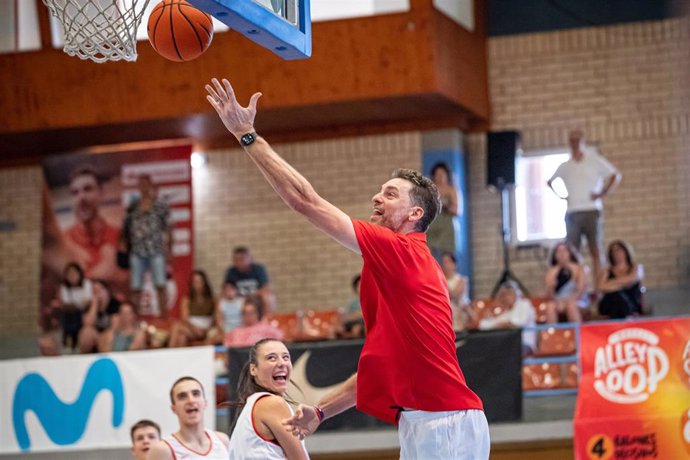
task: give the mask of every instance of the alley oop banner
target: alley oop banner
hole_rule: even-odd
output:
[[[662,459],[682,459],[690,457],[690,316],[667,319],[594,324],[581,326],[581,377],[575,414],[574,431],[575,458],[583,460]]]

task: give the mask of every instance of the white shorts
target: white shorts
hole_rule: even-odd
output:
[[[400,460],[485,460],[489,458],[490,447],[489,428],[484,412],[480,410],[467,410],[436,412],[416,411],[402,411],[399,421],[399,437],[401,449]]]

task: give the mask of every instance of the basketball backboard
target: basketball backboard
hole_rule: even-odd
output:
[[[194,6],[206,12],[225,24],[261,46],[273,52],[285,60],[304,59],[310,57],[312,48],[311,43],[311,23],[310,0],[187,0]]]

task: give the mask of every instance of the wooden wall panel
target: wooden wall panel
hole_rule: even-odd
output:
[[[189,137],[208,144],[227,136],[205,98],[204,85],[213,77],[229,77],[242,101],[246,101],[253,91],[263,91],[258,122],[264,133],[289,133],[293,137],[317,132],[354,131],[359,126],[371,130],[397,123],[406,124],[415,123],[465,127],[476,125],[488,117],[488,97],[485,74],[476,71],[486,61],[484,27],[470,34],[434,9],[431,0],[412,0],[410,12],[316,23],[313,28],[313,56],[305,61],[285,61],[234,32],[217,34],[209,50],[197,60],[189,63],[172,63],[158,56],[146,42],[138,43],[139,59],[136,63],[114,62],[99,64],[68,56],[60,50],[46,49],[35,52],[0,55],[0,75],[6,84],[0,86],[0,147],[3,157],[50,153],[76,147],[112,143],[113,138],[133,142],[144,140]],[[483,0],[477,0],[479,16],[483,15]]]

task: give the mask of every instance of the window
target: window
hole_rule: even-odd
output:
[[[560,164],[567,160],[570,154],[567,148],[551,150],[527,151],[516,158],[516,181],[514,195],[514,215],[513,242],[519,245],[544,242],[552,240],[564,239],[566,235],[564,219],[567,205],[565,201],[552,192],[546,184]],[[561,179],[556,179],[552,185],[559,195],[565,197],[567,193],[565,186]]]

